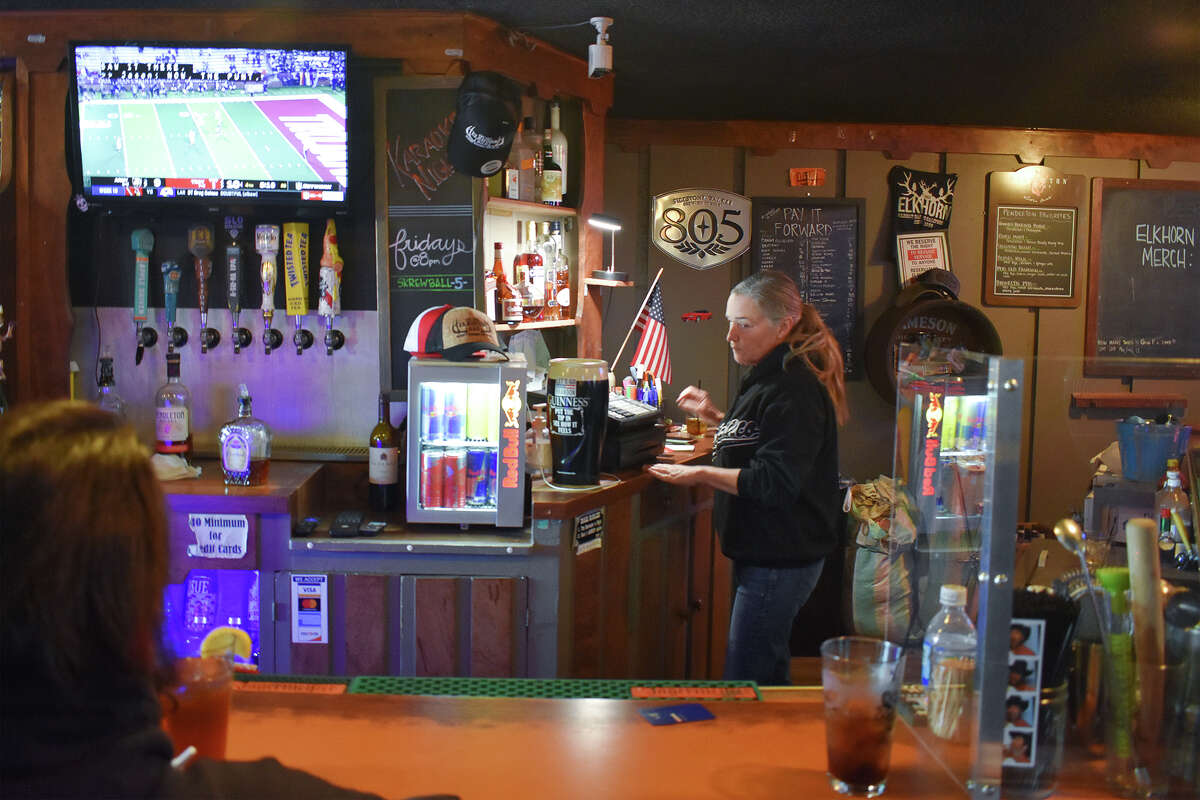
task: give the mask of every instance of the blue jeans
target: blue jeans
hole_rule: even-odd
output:
[[[823,563],[823,559],[804,566],[792,568],[775,568],[735,564],[733,573],[736,592],[732,609],[724,672],[724,680],[752,680],[765,685],[786,685],[790,683],[790,638],[795,617],[812,592],[821,574]]]

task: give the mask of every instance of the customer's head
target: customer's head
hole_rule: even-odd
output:
[[[833,334],[813,306],[804,302],[794,281],[781,270],[765,269],[754,273],[733,287],[727,305],[726,315],[730,322],[727,337],[736,362],[746,365],[756,364],[780,343],[788,342],[790,350],[784,362],[801,357],[827,389],[835,407],[839,423],[844,423],[849,416],[844,387],[844,364],[840,346]]]
[[[157,665],[156,650],[167,561],[164,501],[147,456],[132,430],[108,412],[80,402],[56,401],[22,407],[0,418],[0,614],[4,620],[0,656],[5,668],[40,670],[46,679],[68,690],[93,673],[116,671],[152,675]]]

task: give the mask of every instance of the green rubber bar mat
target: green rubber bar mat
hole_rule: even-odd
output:
[[[692,699],[701,700],[738,699],[761,700],[756,684],[751,681],[674,681],[640,680],[487,678],[441,677],[359,676],[351,679],[349,694],[376,694],[485,697],[592,699]]]

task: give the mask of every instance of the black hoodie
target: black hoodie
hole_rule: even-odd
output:
[[[801,566],[830,554],[838,540],[839,503],[836,411],[826,389],[800,357],[793,358],[784,369],[783,358],[789,348],[785,342],[773,350],[751,369],[714,437],[713,463],[719,467],[740,468],[737,497],[721,491],[715,492],[713,516],[725,556],[742,563],[779,567]]]

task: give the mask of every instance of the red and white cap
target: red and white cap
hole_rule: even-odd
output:
[[[483,350],[505,353],[507,348],[500,344],[492,321],[480,311],[469,307],[454,307],[447,304],[426,309],[419,314],[411,324],[405,339],[404,349],[415,357],[426,358],[444,358],[450,360],[473,360]]]

